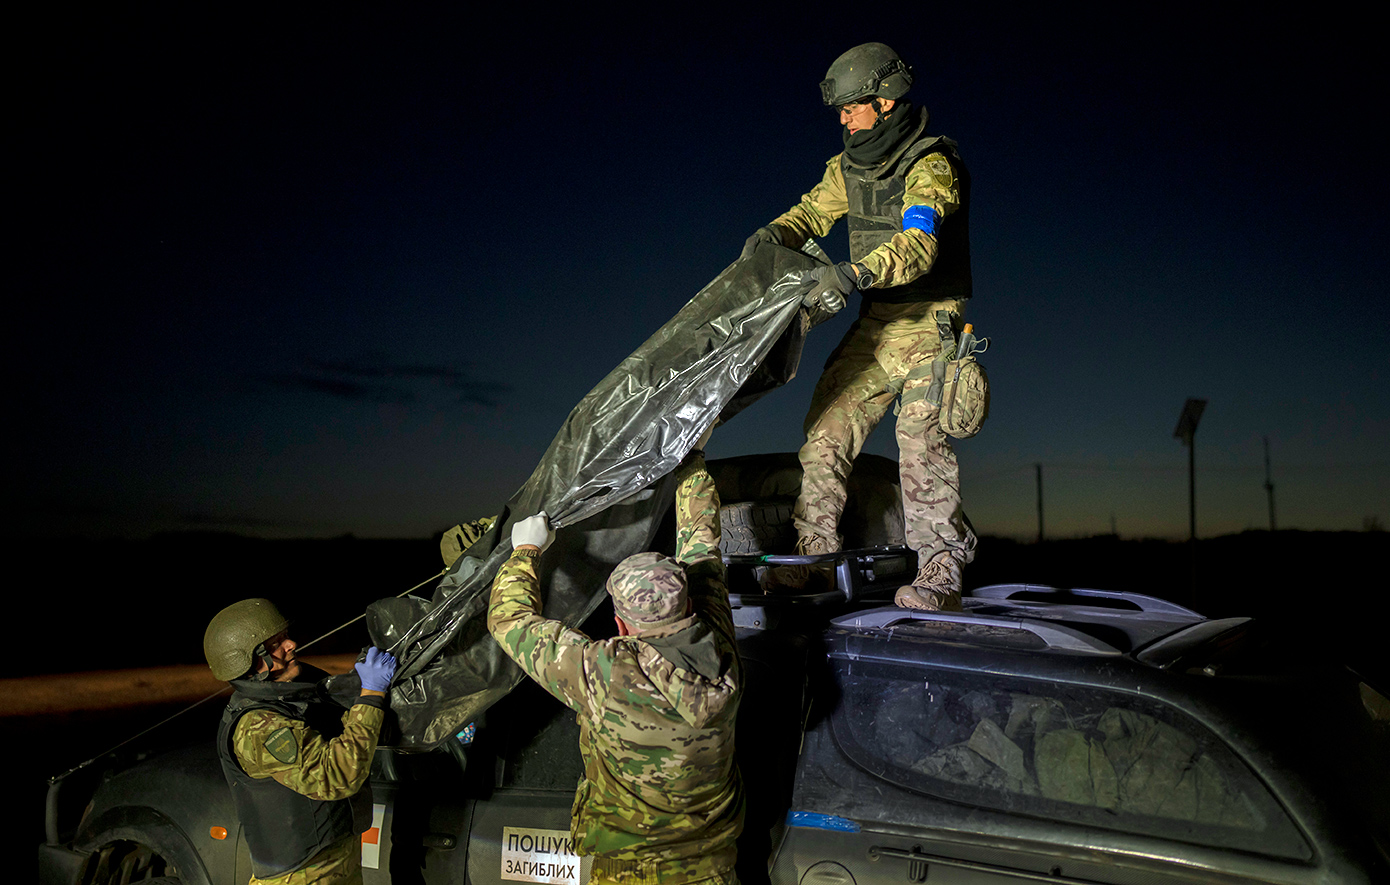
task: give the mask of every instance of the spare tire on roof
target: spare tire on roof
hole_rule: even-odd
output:
[[[792,519],[792,506],[800,489],[801,469],[796,453],[770,453],[711,460],[707,464],[721,497],[721,550],[726,554],[749,553],[793,553],[797,535]],[[897,462],[875,454],[860,454],[849,477],[846,507],[839,528],[846,549],[901,544],[905,543],[903,514]]]

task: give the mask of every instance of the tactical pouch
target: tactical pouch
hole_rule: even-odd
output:
[[[979,432],[988,414],[989,398],[988,378],[983,366],[974,357],[988,349],[989,338],[977,339],[967,331],[957,342],[952,326],[953,316],[947,311],[938,311],[937,320],[942,342],[942,353],[931,364],[914,368],[907,376],[907,380],[932,379],[927,386],[918,386],[903,394],[899,408],[920,399],[940,409],[939,425],[946,434],[959,439],[971,438]]]
[[[953,437],[960,439],[970,438],[978,433],[988,415],[989,405],[989,382],[984,368],[972,354],[963,359],[946,362],[946,374],[939,422],[943,431]]]

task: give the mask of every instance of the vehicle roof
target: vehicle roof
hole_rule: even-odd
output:
[[[1003,584],[979,588],[962,600],[964,613],[923,612],[888,606],[855,612],[833,619],[833,626],[864,631],[932,632],[955,641],[993,645],[1001,641],[1015,645],[1025,633],[1028,647],[1036,650],[1100,656],[1132,655],[1144,663],[1162,668],[1193,649],[1247,622],[1246,617],[1212,621],[1176,603],[1141,594],[1080,588],[1064,589],[1028,584]]]

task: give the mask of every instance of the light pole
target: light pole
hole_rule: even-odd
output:
[[[1197,576],[1196,561],[1195,476],[1195,448],[1194,439],[1198,424],[1207,403],[1206,399],[1188,398],[1185,403],[1173,436],[1179,438],[1188,449],[1189,455],[1189,524],[1190,528],[1189,541],[1191,565],[1191,593],[1192,601],[1195,605]]]
[[[1043,490],[1042,463],[1035,463],[1037,509],[1038,527],[1037,542],[1041,545],[1044,541],[1044,523]]]

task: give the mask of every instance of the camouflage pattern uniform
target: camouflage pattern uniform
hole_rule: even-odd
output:
[[[496,521],[496,516],[480,518],[470,522],[459,524],[443,533],[440,540],[440,552],[446,567],[450,567],[468,549],[486,534]]]
[[[951,143],[942,139],[944,149],[931,151],[910,163],[903,178],[902,213],[923,206],[935,215],[934,231],[903,226],[865,254],[856,254],[856,231],[851,232],[852,259],[875,276],[873,285],[864,291],[860,316],[829,359],[816,388],[804,427],[808,439],[799,453],[804,477],[795,508],[799,552],[822,553],[840,549],[839,521],[845,505],[847,475],[868,436],[899,395],[930,384],[930,364],[942,348],[935,315],[938,310],[951,311],[956,334],[969,292],[968,247],[952,255],[952,280],[928,287],[923,277],[938,266],[940,230],[950,233],[953,214],[965,215],[966,192]],[[896,425],[907,544],[917,552],[921,569],[937,557],[951,566],[958,593],[960,567],[973,559],[976,540],[962,509],[957,458],[938,423],[939,409],[919,397],[906,396]],[[782,229],[784,245],[795,248],[812,236],[824,236],[838,219],[850,213],[851,196],[845,182],[843,154],[829,160],[822,181],[774,223]]]
[[[693,615],[673,609],[656,586],[628,593],[617,607],[644,624],[638,634],[597,641],[541,614],[536,550],[515,551],[494,581],[487,623],[493,636],[525,672],[578,714],[585,771],[573,805],[572,836],[579,853],[593,856],[591,882],[685,884],[734,882],[735,843],[742,827],[744,800],[741,780],[734,762],[734,726],[741,690],[741,674],[719,545],[719,499],[698,451],[677,468],[678,561],[683,564]],[[667,622],[647,629],[650,620]]]
[[[350,835],[342,838],[315,854],[303,867],[275,877],[259,878],[253,875],[247,885],[362,885],[361,858],[362,847],[359,836]]]
[[[372,696],[362,697],[341,716],[342,733],[329,740],[304,721],[270,709],[252,709],[236,718],[230,745],[237,763],[248,776],[257,779],[269,778],[297,794],[319,802],[334,802],[355,797],[367,782],[385,712],[384,699]],[[360,838],[352,832],[329,844],[296,869],[276,876],[250,879],[252,885],[361,885]]]
[[[821,181],[796,205],[772,221],[784,231],[783,245],[798,249],[809,237],[824,237],[837,221],[849,212],[849,203],[841,155],[830,158]],[[854,260],[874,275],[875,283],[865,295],[868,299],[882,290],[912,282],[931,270],[939,252],[938,238],[917,228],[896,232],[889,242]],[[943,152],[931,152],[908,168],[905,178],[904,210],[913,206],[926,206],[936,210],[939,220],[952,215],[962,207],[962,197],[954,168]]]

